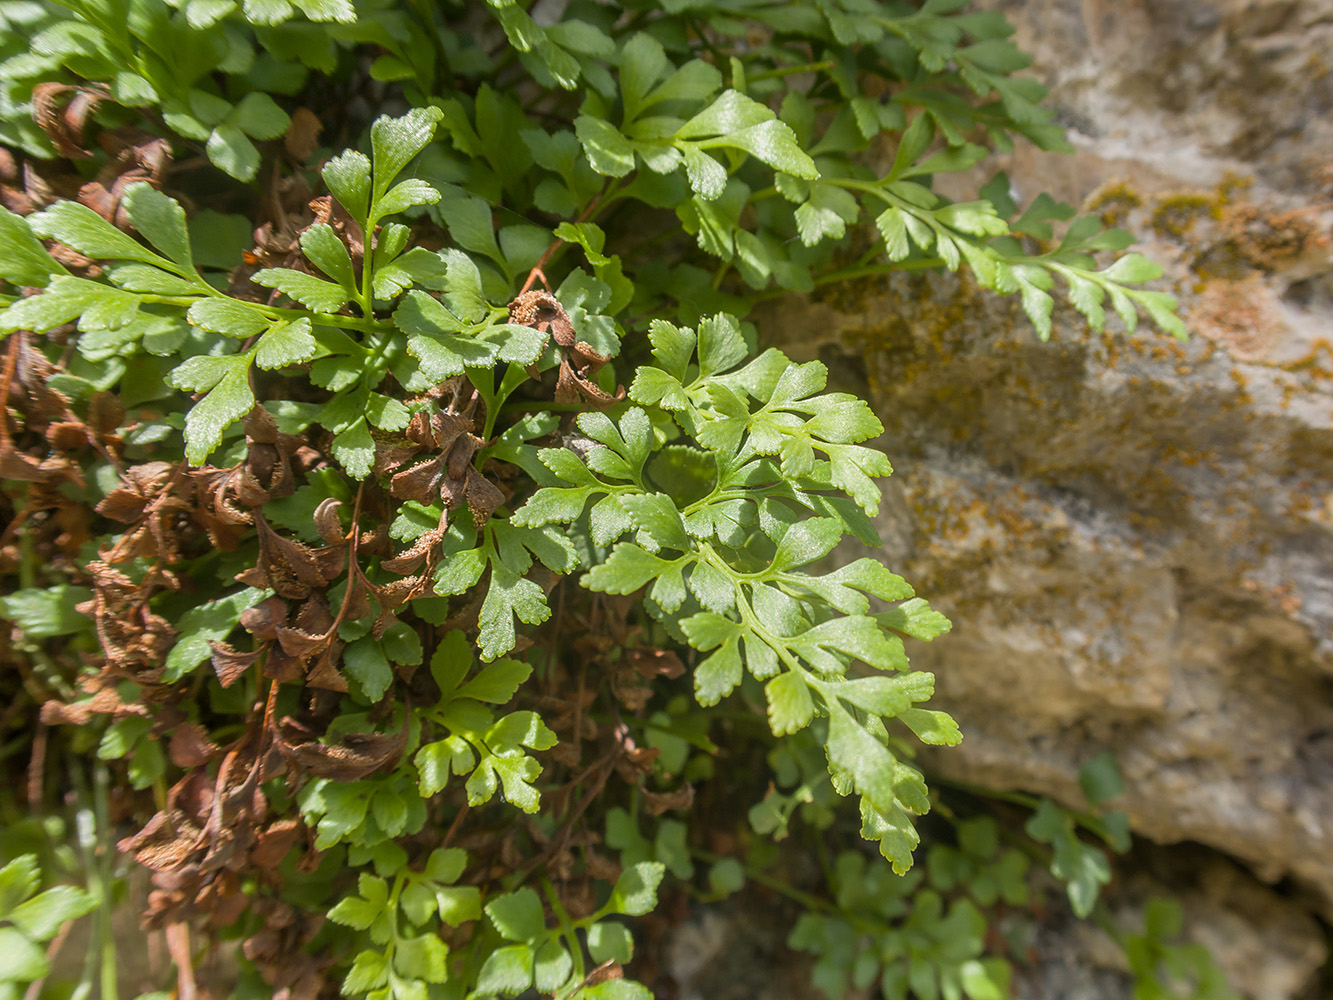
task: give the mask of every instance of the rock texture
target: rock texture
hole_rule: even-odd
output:
[[[1145,933],[1145,910],[1152,900],[1171,899],[1179,903],[1190,938],[1206,946],[1234,989],[1254,1000],[1285,1000],[1294,996],[1312,996],[1309,972],[1323,961],[1322,933],[1314,919],[1216,853],[1200,847],[1164,848],[1141,842],[1121,866],[1130,870],[1107,894],[1114,933],[1124,938]],[[1123,945],[1114,941],[1104,926],[1077,918],[1058,902],[1035,926],[1030,948],[1034,960],[1016,967],[1016,994],[1026,1000],[1127,1000],[1134,995],[1134,980]],[[1053,887],[1047,898],[1059,901],[1059,891]]]
[[[1183,345],[1152,329],[1096,334],[1068,310],[1049,344],[1038,342],[1015,303],[976,289],[965,275],[874,279],[765,314],[759,326],[793,356],[823,358],[844,382],[869,394],[889,430],[882,444],[897,466],[881,519],[888,561],[958,622],[952,635],[915,655],[939,676],[937,702],[956,714],[967,735],[962,747],[931,756],[929,766],[957,778],[1079,802],[1077,767],[1103,749],[1115,752],[1127,777],[1124,807],[1137,833],[1162,843],[1197,840],[1239,860],[1266,883],[1288,877],[1333,915],[1333,261],[1329,253],[1333,167],[1333,2],[1180,0],[994,2],[1015,24],[1080,152],[1069,158],[1019,151],[1007,163],[1016,190],[1027,198],[1044,189],[1148,237],[1146,252],[1167,264],[1193,337]],[[1323,959],[1314,925],[1303,925],[1289,970],[1248,994],[1270,1000],[1294,996]]]
[[[1229,168],[1254,176],[1275,190],[1327,191],[1333,150],[1333,75],[1333,4],[1325,0],[982,0],[977,5],[1000,10],[1017,26],[1017,43],[1034,58],[1033,72],[1049,86],[1063,123],[1100,161],[1119,173],[1131,165],[1193,186],[1218,181]],[[1075,198],[1087,194],[1086,176],[1067,164],[1051,171],[1075,187]]]

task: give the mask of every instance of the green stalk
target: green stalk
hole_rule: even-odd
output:
[[[362,259],[361,290],[359,301],[365,320],[373,322],[373,245],[375,226],[379,220],[372,202],[363,232],[364,241]]]
[[[270,318],[309,319],[313,324],[351,329],[362,332],[368,329],[379,330],[393,330],[393,323],[389,320],[378,320],[368,317],[358,317],[326,314],[303,309],[263,305],[248,303]],[[198,297],[186,296],[172,296],[144,294],[140,300],[146,304],[158,304],[186,308],[204,299]]]
[[[798,65],[772,69],[749,77],[749,82],[754,82],[797,74],[826,71],[833,68],[835,64],[831,59],[817,62],[810,62]]]
[[[576,925],[571,920],[549,878],[544,874],[539,878],[542,889],[560,926],[562,936],[574,962],[574,971],[571,981],[581,985],[586,977],[586,967],[583,955],[583,951],[576,934]]]
[[[743,868],[747,879],[764,886],[800,904],[808,910],[825,913],[838,913],[836,906],[830,901],[796,888],[790,884],[767,874],[754,866],[746,864]],[[690,853],[699,860],[709,864],[715,864],[725,859],[721,856],[700,848],[693,848]]]
[[[105,842],[102,846],[100,861],[100,897],[102,902],[98,909],[98,937],[100,941],[100,1000],[117,1000],[117,962],[113,920],[111,889],[114,875],[112,867],[116,852],[113,844]],[[109,772],[105,763],[99,761],[94,767],[94,807],[97,824],[97,832],[105,838],[110,831],[108,800]]]
[[[112,932],[112,901],[110,863],[115,851],[104,850],[100,857],[96,851],[99,832],[107,829],[107,768],[101,761],[94,763],[94,790],[89,790],[87,778],[76,760],[70,759],[69,772],[78,805],[75,817],[75,837],[87,879],[88,892],[98,901],[80,978],[71,996],[71,1000],[85,1000],[92,995],[95,978],[100,978],[101,1000],[117,1000],[115,943]]]

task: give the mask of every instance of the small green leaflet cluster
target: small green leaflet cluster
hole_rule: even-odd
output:
[[[343,985],[344,995],[366,994],[369,1000],[426,1000],[432,984],[443,984],[449,980],[449,949],[437,932],[438,922],[455,927],[481,918],[480,892],[475,886],[454,886],[468,861],[462,849],[439,848],[431,852],[421,873],[401,864],[388,879],[365,871],[359,877],[357,894],[344,897],[329,912],[329,920],[365,933],[374,947],[358,951]]]
[[[575,90],[581,77],[603,90],[613,84],[604,62],[614,56],[615,46],[611,37],[593,22],[570,15],[551,25],[540,26],[517,0],[486,0],[486,4],[500,25],[523,66],[542,87],[557,87],[567,90]]]
[[[312,74],[334,73],[345,48],[372,43],[380,53],[371,70],[376,79],[411,80],[428,93],[434,80],[437,48],[392,0],[298,0],[77,0],[63,5],[9,4],[0,21],[0,140],[41,158],[70,154],[69,139],[55,140],[37,126],[33,87],[54,81],[89,85],[97,98],[89,114],[118,125],[140,113],[181,139],[202,145],[210,162],[233,178],[248,182],[256,176],[262,156],[255,142],[282,138],[292,121],[276,99],[300,95]]]
[[[419,832],[426,818],[426,801],[444,789],[452,776],[465,777],[469,806],[480,806],[501,791],[505,800],[525,812],[536,813],[540,796],[533,784],[542,768],[529,752],[551,749],[557,740],[534,711],[515,711],[497,718],[491,707],[509,703],[532,671],[530,664],[510,659],[495,661],[468,678],[476,662],[470,644],[462,632],[451,631],[440,641],[428,665],[441,694],[438,702],[412,710],[407,723],[408,735],[400,763],[392,772],[347,783],[322,778],[306,783],[300,794],[300,808],[316,831],[315,846],[324,851],[343,841],[379,863],[398,850],[393,840]],[[350,643],[343,659],[347,673],[365,688],[368,675],[383,673],[386,685],[392,674],[384,653],[393,651],[393,640],[387,634],[383,642],[367,636]],[[350,713],[339,718],[339,732],[374,731],[366,715]],[[394,868],[386,862],[382,866],[390,873]]]
[[[551,613],[543,588],[525,576],[537,563],[558,574],[576,570],[581,559],[567,535],[554,526],[526,527],[494,516],[479,530],[466,518],[454,518],[443,538],[442,557],[433,577],[434,594],[446,597],[467,594],[489,572],[487,591],[479,612],[477,645],[484,659],[491,660],[512,650],[518,640],[515,620],[531,627],[546,621]],[[529,473],[550,476],[535,458],[537,449],[525,442],[551,433],[559,425],[555,415],[542,412],[518,421],[499,435],[491,453],[501,460],[511,462]],[[406,502],[390,527],[391,537],[411,545],[437,528],[444,513],[440,503],[425,507],[413,501]],[[514,384],[507,380],[500,383],[502,395]]]
[[[969,202],[949,202],[913,178],[974,164],[989,154],[984,148],[963,144],[923,158],[935,137],[934,121],[923,113],[904,131],[892,167],[884,178],[871,182],[847,180],[836,183],[884,206],[875,220],[891,262],[907,261],[915,248],[926,254],[931,252],[951,271],[966,262],[982,286],[1004,294],[1019,292],[1025,312],[1044,340],[1051,334],[1053,275],[1066,281],[1069,300],[1096,331],[1104,329],[1106,296],[1130,333],[1136,328],[1138,307],[1142,307],[1163,330],[1184,338],[1184,325],[1175,314],[1176,299],[1165,293],[1127,287],[1162,277],[1161,267],[1140,254],[1124,255],[1103,271],[1096,270],[1095,251],[1124,251],[1134,240],[1124,230],[1105,230],[1095,216],[1075,219],[1053,250],[1035,255],[1025,254],[1019,235],[1050,243],[1053,239],[1051,220],[1069,221],[1075,212],[1042,194],[1011,224],[1004,221],[1017,211],[1002,173],[981,191],[983,198]]]
[[[927,0],[918,8],[902,2],[879,3],[874,0],[842,0],[822,6],[835,39],[843,45],[868,44],[883,54],[889,77],[907,84],[893,99],[902,106],[918,106],[935,121],[953,146],[964,144],[964,135],[984,128],[998,152],[1014,148],[1010,133],[1021,135],[1043,149],[1071,149],[1050,110],[1039,106],[1047,91],[1034,79],[1012,76],[1030,65],[1031,61],[1010,39],[1014,29],[999,12],[967,10],[970,0]],[[858,119],[868,119],[870,109],[853,98],[852,107]],[[961,99],[966,94],[985,103]]]
[[[816,182],[780,174],[776,188],[786,201],[796,204],[794,220],[802,244],[813,248],[825,240],[842,240],[863,211],[873,217],[889,264],[910,267],[935,266],[955,270],[966,263],[982,286],[1002,294],[1019,293],[1025,312],[1043,340],[1051,335],[1054,276],[1066,282],[1070,302],[1098,332],[1104,328],[1106,297],[1130,332],[1136,327],[1140,307],[1163,329],[1183,338],[1185,328],[1174,312],[1175,299],[1165,293],[1129,287],[1162,277],[1162,268],[1141,255],[1127,254],[1099,272],[1094,253],[1126,250],[1133,238],[1122,230],[1105,230],[1094,216],[1075,219],[1052,250],[1030,254],[1020,240],[1024,237],[1047,246],[1055,240],[1051,221],[1068,222],[1074,211],[1042,194],[1021,215],[1011,198],[1007,176],[1000,174],[973,201],[953,202],[930,190],[931,179],[936,174],[969,169],[990,155],[990,149],[966,141],[944,127],[945,148],[933,150],[939,117],[923,112],[903,131],[890,170],[878,179],[848,153],[856,153],[871,135],[834,120],[811,149],[821,174]],[[817,119],[814,107],[804,95],[793,91],[784,98],[783,114],[806,142],[812,141]],[[713,253],[726,244],[700,230],[700,246]],[[862,267],[847,271],[847,277],[876,271]]]
[[[206,394],[187,414],[184,430],[187,457],[199,464],[220,443],[224,429],[248,413],[255,402],[248,375],[252,364],[271,370],[311,359],[319,349],[309,318],[288,310],[232,299],[217,291],[195,268],[184,213],[179,204],[142,182],[129,187],[124,200],[127,213],[150,248],[117,230],[90,209],[73,202],[60,202],[25,221],[35,234],[55,238],[93,258],[116,262],[106,273],[109,284],[53,272],[42,293],[13,303],[0,317],[0,331],[24,329],[41,333],[77,319],[79,331],[94,338],[79,344],[101,357],[108,341],[114,339],[116,350],[135,349],[141,341],[151,353],[188,353],[208,345],[171,372],[169,385]],[[222,337],[254,341],[246,351],[221,354]],[[186,333],[186,322],[200,333]]]
[[[1094,834],[1111,850],[1122,854],[1130,848],[1129,822],[1125,813],[1116,811],[1102,812],[1100,806],[1123,792],[1123,781],[1115,757],[1109,751],[1085,763],[1080,770],[1080,784],[1090,807],[1088,812],[1077,812],[1065,808],[1046,798],[1034,803],[1035,811],[1025,824],[1025,831],[1034,840],[1051,848],[1050,872],[1065,885],[1071,907],[1077,916],[1086,919],[1093,911],[1103,887],[1111,881],[1111,870],[1107,851],[1080,838],[1078,832],[1080,827]]]
[[[1015,906],[1027,902],[1026,858],[1014,849],[999,853],[995,823],[985,817],[960,826],[960,855],[966,859],[965,882],[956,875],[957,864],[936,853],[952,849],[936,846],[927,853],[929,875],[926,885],[915,871],[904,878],[893,874],[887,865],[850,850],[838,855],[833,878],[835,905],[830,913],[804,913],[789,937],[789,946],[817,955],[812,978],[818,989],[832,1000],[839,1000],[851,989],[861,993],[874,986],[885,1000],[950,997],[972,1000],[1003,1000],[1010,995],[1011,967],[1004,958],[985,956],[988,921],[982,910],[1001,898]]]
[[[768,754],[768,761],[773,772],[774,782],[762,800],[752,805],[748,814],[749,825],[758,834],[780,841],[788,837],[792,820],[799,815],[802,824],[818,830],[828,829],[837,821],[836,811],[842,800],[830,781],[825,752],[812,726],[778,743]]]
[[[394,842],[398,837],[411,836],[421,830],[427,818],[426,804],[420,795],[410,768],[401,765],[390,774],[343,782],[322,778],[308,782],[302,787],[298,801],[307,824],[316,831],[315,844],[317,850],[326,850],[340,843],[347,843],[359,864],[378,859],[377,867],[392,868],[388,860],[403,853]],[[340,731],[354,732],[361,728],[372,730],[364,714],[340,717]]]
[[[349,0],[247,0],[242,7],[234,0],[178,0],[172,3],[130,3],[123,0],[80,0],[61,9],[35,4],[29,12],[15,8],[14,40],[28,39],[28,50],[8,56],[0,67],[0,138],[38,156],[52,156],[52,141],[33,123],[31,96],[34,85],[68,75],[76,80],[101,82],[100,93],[125,109],[157,108],[167,126],[181,137],[203,143],[210,161],[232,176],[245,181],[255,177],[261,157],[253,141],[281,138],[291,121],[270,93],[289,94],[301,89],[311,68],[321,64],[317,45],[302,58],[293,36],[319,34],[319,26],[306,22],[274,28],[300,12],[313,21],[352,21],[356,16]],[[249,83],[237,101],[220,94],[208,75],[219,71]]]
[[[310,381],[334,394],[324,406],[286,405],[297,429],[317,421],[334,434],[332,453],[355,479],[368,476],[376,453],[371,427],[391,433],[406,428],[411,414],[399,400],[374,390],[391,371],[410,391],[419,391],[470,368],[490,369],[498,362],[526,365],[539,361],[546,338],[529,328],[494,322],[505,314],[485,303],[476,266],[460,252],[407,249],[409,229],[385,218],[439,200],[439,191],[414,178],[394,182],[407,163],[429,142],[441,113],[431,109],[378,120],[371,131],[373,160],[358,152],[346,152],[324,166],[324,181],[364,233],[382,225],[373,253],[356,272],[347,244],[326,224],[312,225],[301,236],[301,249],[315,272],[270,267],[253,274],[252,281],[280,293],[292,306],[273,305],[233,298],[217,290],[196,268],[184,214],[178,203],[144,183],[129,186],[124,202],[128,217],[149,246],[132,239],[80,204],[65,201],[23,221],[6,213],[0,223],[19,237],[25,250],[7,274],[44,291],[13,303],[0,316],[0,331],[45,331],[77,319],[80,350],[93,352],[91,360],[144,347],[151,354],[184,354],[186,359],[167,374],[167,385],[201,395],[184,418],[186,459],[198,465],[220,446],[225,432],[255,406],[251,372],[308,365]],[[94,258],[113,262],[105,283],[71,276],[47,255],[25,226]],[[442,302],[414,288],[417,284],[444,290]],[[374,311],[396,305],[393,321],[374,318]],[[342,311],[351,303],[360,316]]]
[[[96,907],[96,900],[84,890],[73,886],[60,885],[38,892],[41,882],[41,873],[37,855],[24,854],[0,868],[0,953],[5,957],[0,966],[0,998],[14,1000],[23,995],[23,985],[46,978],[52,971],[45,944],[55,937],[65,923],[88,913]]]
[[[419,1000],[433,994],[432,986],[447,985],[445,996],[462,996],[465,984],[476,983],[468,997],[515,996],[532,988],[562,998],[578,995],[593,1000],[647,1000],[652,994],[642,985],[626,979],[613,979],[586,987],[585,950],[597,966],[607,962],[628,963],[633,956],[633,939],[626,926],[612,916],[642,916],[653,909],[665,870],[661,864],[644,862],[625,868],[603,906],[583,919],[571,920],[553,893],[547,895],[559,923],[549,928],[539,895],[529,887],[491,897],[483,907],[490,928],[462,953],[453,957],[436,930],[441,923],[456,927],[482,918],[481,895],[476,887],[454,885],[466,866],[466,855],[459,849],[442,848],[432,851],[420,873],[401,863],[388,877],[363,872],[356,893],[343,898],[329,913],[331,921],[365,933],[371,946],[359,950],[342,987],[345,995],[365,994],[368,1000]]]
[[[694,668],[694,687],[700,705],[714,705],[739,685],[746,671],[764,684],[771,730],[778,736],[799,732],[817,717],[827,718],[827,762],[840,793],[861,795],[863,831],[902,872],[908,870],[917,837],[911,818],[930,808],[921,774],[889,749],[885,719],[898,718],[926,742],[949,745],[962,737],[946,714],[912,706],[933,692],[933,675],[909,671],[902,636],[932,639],[949,627],[905,582],[871,558],[860,559],[828,574],[801,569],[823,558],[849,533],[876,544],[870,518],[878,509],[876,478],[892,471],[882,453],[859,444],[883,431],[867,404],[844,393],[823,393],[827,374],[821,363],[795,364],[774,349],[739,368],[748,351],[738,323],[726,314],[704,319],[696,332],[656,320],[651,333],[655,366],[641,366],[629,394],[635,403],[617,422],[603,414],[582,414],[577,424],[591,445],[583,460],[570,449],[544,449],[538,456],[566,485],[541,488],[511,519],[515,525],[535,527],[584,519],[592,544],[612,551],[582,579],[591,590],[628,595],[650,584],[648,608],[706,656]],[[668,415],[690,444],[666,443],[657,430]],[[853,662],[890,673],[848,678]],[[900,604],[872,614],[871,599]]]
[[[479,614],[478,646],[484,658],[491,659],[512,649],[517,641],[515,619],[529,626],[539,625],[551,616],[545,593],[537,583],[524,577],[536,560],[554,572],[570,572],[579,566],[579,557],[569,537],[548,526],[528,527],[492,518],[479,533],[456,523],[446,537],[443,562],[435,574],[435,593],[446,596],[460,595],[474,587],[489,566],[490,574],[487,593]],[[503,444],[509,444],[517,435],[511,435]]]
[[[734,167],[749,155],[786,174],[813,180],[819,176],[813,162],[800,148],[791,129],[767,107],[735,89],[727,89],[704,110],[686,119],[670,114],[675,108],[708,100],[721,87],[722,75],[716,68],[696,58],[677,69],[670,64],[661,45],[648,34],[634,35],[621,51],[620,95],[623,112],[619,129],[605,120],[608,108],[594,97],[574,123],[576,132],[593,169],[606,176],[625,177],[641,162],[656,174],[670,174],[683,166],[697,200],[716,201],[726,189],[728,169],[708,151],[734,151],[730,161]]]
[[[128,758],[127,771],[131,786],[140,790],[150,788],[164,776],[167,764],[166,757],[161,744],[149,736],[152,725],[151,719],[136,716],[117,720],[106,728],[97,746],[98,759],[107,761]]]
[[[365,933],[370,945],[360,948],[342,987],[346,996],[365,994],[372,1000],[423,1000],[435,985],[448,983],[454,996],[501,952],[473,946],[462,958],[461,980],[438,929],[440,923],[455,927],[481,918],[481,895],[476,887],[455,885],[467,862],[463,851],[444,847],[431,852],[421,873],[411,869],[399,839],[419,834],[427,818],[427,800],[441,792],[453,776],[464,778],[469,806],[483,805],[500,791],[507,802],[528,813],[536,813],[540,799],[534,784],[542,769],[528,752],[550,749],[556,738],[533,711],[514,711],[497,718],[492,708],[510,702],[533,668],[527,663],[502,658],[476,671],[472,647],[462,632],[450,631],[440,642],[428,665],[441,695],[436,703],[412,710],[406,722],[406,743],[400,762],[390,773],[345,783],[321,778],[305,785],[298,797],[303,814],[316,832],[315,847],[325,851],[345,842],[350,864],[374,866],[360,875],[357,894],[344,897],[329,914],[332,921]],[[342,715],[338,721],[339,733],[374,729],[365,715]],[[590,932],[589,947],[613,930]],[[354,658],[349,647],[347,668],[354,672]],[[572,968],[565,952],[565,975]],[[532,961],[529,955],[528,980],[532,979]]]
[[[605,827],[605,844],[619,853],[619,863],[627,869],[652,861],[663,866],[667,872],[679,879],[689,879],[695,871],[688,840],[689,830],[683,821],[665,816],[657,820],[657,828],[651,841],[640,832],[637,820],[622,808],[614,807],[607,811]]]
[[[415,757],[422,798],[416,797],[411,765],[404,764],[388,776],[347,783],[319,780],[306,785],[299,800],[317,834],[316,846],[327,852],[346,842],[350,864],[374,866],[360,875],[355,893],[343,897],[328,914],[332,921],[364,934],[369,946],[358,948],[342,987],[346,996],[365,994],[373,1000],[424,1000],[434,985],[447,984],[455,997],[480,975],[476,996],[513,995],[535,983],[539,988],[607,1000],[646,1000],[651,994],[637,982],[616,979],[578,990],[585,979],[584,959],[574,932],[582,931],[587,952],[595,963],[630,961],[635,943],[627,927],[609,916],[640,916],[653,908],[664,866],[650,862],[628,865],[606,904],[593,915],[547,931],[531,889],[491,899],[486,911],[505,945],[486,939],[454,957],[438,933],[440,923],[454,927],[481,919],[480,893],[476,887],[455,885],[467,862],[463,851],[445,848],[432,851],[420,872],[408,866],[407,853],[394,841],[420,832],[425,818],[424,798],[438,793],[452,770],[460,775],[476,768],[467,785],[469,804],[479,805],[493,797],[497,778],[507,800],[532,813],[536,808],[536,793],[529,783],[541,772],[523,748],[548,749],[555,739],[532,712],[513,712],[496,721],[485,706],[507,703],[532,672],[529,664],[503,659],[468,677],[474,664],[470,646],[461,632],[449,632],[429,665],[443,697],[435,704],[412,714],[408,755],[428,726],[451,733],[446,740],[421,746]],[[34,941],[46,940],[62,923],[92,908],[91,896],[71,887],[58,887],[10,911],[36,875],[35,858],[24,858],[0,872],[0,913]],[[46,975],[46,968],[26,945],[6,939],[17,982]],[[104,734],[103,745],[120,757],[144,732],[123,722],[148,722],[135,718],[113,723]],[[342,715],[336,724],[339,733],[373,729],[365,715]],[[684,851],[683,825],[678,823],[680,851]],[[0,926],[0,936],[18,932]]]
[[[420,713],[444,738],[423,745],[414,758],[422,797],[438,794],[452,775],[467,776],[466,787],[469,805],[476,806],[489,801],[500,787],[506,801],[531,814],[538,811],[539,795],[532,783],[539,775],[542,767],[525,751],[550,749],[557,740],[534,711],[511,712],[497,721],[488,706],[508,703],[533,670],[527,663],[505,658],[489,664],[464,684],[463,679],[472,667],[471,645],[461,632],[448,632],[430,661],[430,669],[442,694],[441,701]]]
[[[1155,898],[1146,903],[1143,932],[1126,934],[1119,940],[1134,976],[1134,1000],[1239,1000],[1239,994],[1230,988],[1224,973],[1207,947],[1199,943],[1175,943],[1182,933],[1183,915],[1179,902],[1164,898]]]
[[[595,965],[613,962],[623,965],[633,957],[633,938],[624,924],[610,918],[616,915],[639,916],[649,913],[657,905],[657,890],[666,872],[662,864],[646,861],[626,867],[615,884],[606,902],[591,915],[575,920],[568,917],[548,881],[543,886],[559,924],[549,928],[538,893],[528,887],[492,898],[484,909],[499,940],[479,970],[474,997],[516,996],[534,988],[559,1000],[577,996],[585,1000],[650,1000],[652,993],[641,984],[622,978],[611,978],[586,987],[585,946]]]

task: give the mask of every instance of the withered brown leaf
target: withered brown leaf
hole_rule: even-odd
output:
[[[338,574],[320,560],[320,554],[305,544],[281,536],[268,525],[261,512],[257,511],[255,517],[260,547],[259,567],[269,587],[281,596],[296,599],[307,598],[313,590],[326,588]]]
[[[249,652],[238,651],[225,642],[213,641],[209,644],[211,648],[211,664],[222,687],[227,688],[243,675],[248,668],[253,665],[262,653],[262,649]]]
[[[670,810],[686,810],[692,807],[695,793],[693,785],[687,782],[672,792],[656,792],[640,787],[642,793],[649,812],[653,815],[660,815]]]
[[[90,158],[93,152],[83,146],[83,133],[87,119],[109,95],[105,88],[78,87],[54,82],[41,82],[34,87],[31,95],[32,115],[39,127],[45,132],[60,155],[70,159]]]
[[[169,755],[173,763],[182,768],[193,768],[205,764],[219,753],[219,747],[209,738],[206,730],[197,723],[186,722],[178,725],[172,730],[168,748]]]
[[[275,744],[298,772],[342,782],[355,781],[384,768],[395,762],[406,744],[407,730],[406,725],[398,733],[349,733],[337,744],[323,744],[311,730],[289,717],[284,717],[277,725]]]
[[[563,404],[585,402],[594,408],[605,409],[624,399],[626,394],[624,386],[617,386],[614,394],[605,393],[595,382],[596,374],[611,360],[585,342],[579,341],[571,319],[557,298],[549,292],[531,290],[518,295],[509,305],[510,323],[528,326],[550,334],[562,354],[555,392],[555,402]]]
[[[157,871],[169,871],[180,866],[205,843],[205,832],[179,809],[172,809],[170,813],[158,811],[138,833],[118,841],[117,847],[121,852],[131,854],[138,863]]]
[[[273,822],[257,834],[256,841],[250,852],[250,860],[260,868],[275,868],[282,862],[291,848],[297,841],[303,830],[302,822],[294,817]]]
[[[318,115],[303,105],[291,113],[291,123],[284,138],[284,148],[295,160],[304,161],[314,151],[319,135],[323,129],[323,124]]]
[[[342,504],[340,500],[331,497],[324,500],[317,506],[313,516],[314,524],[318,533],[325,543],[330,546],[341,545],[347,540],[343,531],[338,511]]]
[[[277,627],[287,621],[287,602],[277,596],[266,599],[243,611],[240,616],[240,622],[259,642],[270,641],[277,638]]]

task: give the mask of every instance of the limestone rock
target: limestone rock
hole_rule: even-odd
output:
[[[1108,176],[1125,174],[1128,168],[1195,185],[1217,183],[1229,169],[1253,175],[1270,187],[1326,197],[1333,182],[1333,122],[1327,112],[1333,104],[1333,4],[1326,0],[983,0],[977,5],[1000,10],[1017,26],[1016,43],[1035,60],[1031,71],[1052,89],[1052,103],[1075,143],[1096,153],[1059,166],[1056,196],[1080,198]]]
[[[1333,264],[1329,252],[1333,141],[1326,109],[1333,104],[1333,8],[1327,2],[1204,0],[1116,3],[1047,0],[1035,3],[991,2],[1012,17],[1080,151],[1072,157],[1018,151],[1006,161],[1015,189],[1028,198],[1045,189],[1148,237],[1147,253],[1166,264],[1194,337],[1183,345],[1154,330],[1092,332],[1073,311],[1059,311],[1051,343],[1039,343],[1015,303],[976,289],[966,275],[872,279],[768,311],[759,325],[795,357],[823,357],[845,383],[862,387],[887,425],[882,445],[896,466],[882,520],[888,561],[958,623],[953,634],[916,654],[917,663],[938,673],[937,702],[957,715],[967,737],[959,749],[932,754],[928,765],[948,775],[1001,788],[1022,788],[1078,804],[1077,767],[1103,749],[1117,754],[1129,784],[1123,803],[1138,833],[1161,842],[1196,840],[1242,859],[1266,880],[1292,875],[1333,907],[1333,514]]]
[[[1160,841],[1198,840],[1246,860],[1268,879],[1292,873],[1333,901],[1333,710],[1328,697],[1333,651],[1333,395],[1311,372],[1238,360],[1202,336],[1180,346],[1156,333],[1093,335],[1069,320],[1050,344],[1039,343],[1016,309],[948,277],[894,280],[863,291],[857,313],[846,303],[789,304],[764,328],[790,330],[785,349],[809,356],[823,330],[821,354],[841,372],[863,371],[868,393],[889,430],[881,442],[897,468],[882,517],[888,562],[958,623],[952,635],[914,653],[917,664],[938,673],[937,702],[956,714],[967,735],[962,747],[931,756],[930,765],[952,776],[1001,788],[1023,788],[1078,803],[1078,765],[1107,748],[1117,754],[1129,784],[1124,803],[1136,831]]]
[[[1306,995],[1326,957],[1322,928],[1302,907],[1301,903],[1258,884],[1252,876],[1216,853],[1195,845],[1167,849],[1141,842],[1116,868],[1128,873],[1116,879],[1106,896],[1112,927],[1122,941],[1145,932],[1145,911],[1152,900],[1173,900],[1183,912],[1182,933],[1166,943],[1177,946],[1204,945],[1235,991],[1253,1000],[1283,1000]],[[1030,946],[1032,961],[1015,967],[1015,994],[1023,1000],[1129,1000],[1134,984],[1124,945],[1113,940],[1105,927],[1075,918],[1065,907],[1055,905],[1036,926]]]
[[[1163,843],[1197,840],[1241,860],[1266,881],[1291,876],[1333,914],[1333,430],[1333,282],[1326,197],[1333,142],[1322,142],[1327,73],[1305,89],[1291,85],[1332,49],[1333,9],[1305,3],[1050,3],[1006,4],[1081,149],[1071,158],[1018,152],[1007,161],[1015,189],[1029,197],[1048,189],[1149,237],[1146,252],[1167,264],[1194,337],[1182,345],[1154,330],[1091,332],[1075,313],[1059,310],[1052,342],[1039,343],[1016,304],[975,288],[967,276],[894,276],[780,305],[759,321],[793,357],[823,357],[842,381],[870,397],[888,429],[881,443],[896,465],[881,519],[887,561],[957,622],[953,634],[915,653],[915,663],[938,674],[937,703],[957,715],[967,737],[961,747],[928,756],[931,770],[998,789],[1023,789],[1079,805],[1078,766],[1105,749],[1117,754],[1128,784],[1122,800],[1137,835]],[[1197,909],[1222,953],[1237,956],[1271,949],[1254,906]],[[1243,984],[1248,997],[1291,998],[1324,955],[1317,933],[1306,933],[1287,970]],[[1087,967],[1075,977],[1094,992],[1110,981]],[[1237,68],[1278,59],[1250,78]]]
[[[1040,344],[1015,302],[976,288],[968,275],[894,275],[772,306],[755,317],[772,342],[799,359],[822,358],[842,384],[871,398],[888,431],[880,442],[895,464],[880,520],[887,562],[956,621],[954,633],[914,652],[914,663],[938,674],[936,703],[959,717],[964,744],[924,758],[935,772],[998,789],[1022,789],[1079,806],[1078,766],[1105,749],[1116,754],[1127,779],[1123,807],[1137,835],[1165,844],[1192,840],[1227,853],[1269,883],[1289,876],[1333,916],[1333,316],[1333,4],[1326,0],[981,0],[1009,16],[1077,150],[1067,157],[1020,148],[1001,161],[1021,202],[1045,190],[1146,239],[1142,250],[1164,264],[1192,336],[1184,345],[1151,328],[1094,333],[1072,310],[1058,308],[1052,341]],[[1197,910],[1219,950],[1233,958],[1275,948],[1258,898]],[[1287,971],[1244,981],[1247,996],[1271,1000],[1293,997],[1325,954],[1317,933],[1306,927]],[[991,173],[948,179],[945,193],[968,198]],[[1080,972],[1064,989],[1109,988],[1106,978]]]

